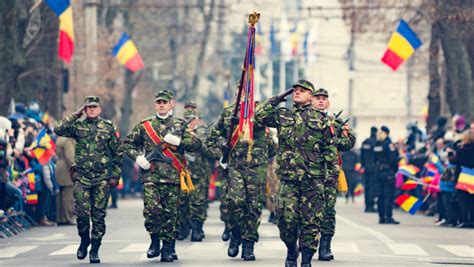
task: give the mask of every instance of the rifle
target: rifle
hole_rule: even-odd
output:
[[[166,156],[163,152],[164,150],[168,148],[176,152],[177,148],[167,143],[163,142],[158,145],[158,146],[145,156],[145,157],[150,163],[153,162],[162,162],[170,164],[172,163],[172,159]],[[181,136],[183,135],[186,130],[186,129],[189,124],[194,118],[192,118],[184,123],[181,130],[180,135]]]

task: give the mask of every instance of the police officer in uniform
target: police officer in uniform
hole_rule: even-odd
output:
[[[396,149],[389,136],[390,131],[388,127],[382,125],[377,142],[374,148],[376,166],[377,172],[376,176],[377,178],[376,187],[378,195],[377,206],[379,217],[379,224],[399,224],[399,222],[393,219],[392,212],[394,199],[395,181],[395,176],[398,166],[398,152]]]
[[[81,260],[87,256],[87,248],[91,243],[90,258],[90,263],[100,263],[98,252],[106,227],[105,223],[106,209],[110,193],[110,186],[117,186],[121,171],[120,167],[122,158],[119,151],[120,143],[117,130],[111,121],[99,117],[101,110],[99,96],[87,96],[83,107],[74,113],[66,117],[56,125],[55,130],[57,135],[75,139],[75,162],[73,178],[74,184],[75,211],[77,218],[77,226],[81,242],[77,252],[77,258]],[[78,120],[85,112],[86,116],[85,120]],[[92,232],[89,228],[92,221]]]
[[[375,195],[376,174],[375,157],[374,148],[377,142],[377,127],[371,127],[370,137],[364,140],[361,147],[361,164],[364,170],[364,183],[365,189],[364,193],[365,203],[365,212],[371,213],[376,211],[374,207]]]

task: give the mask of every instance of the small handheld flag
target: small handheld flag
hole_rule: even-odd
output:
[[[395,201],[397,205],[399,205],[404,211],[410,213],[408,214],[414,215],[422,205],[424,203],[417,198],[407,194],[403,194],[398,197],[397,197]]]
[[[418,184],[418,183],[412,180],[407,180],[401,187],[402,190],[412,190],[416,188]]]
[[[420,47],[422,43],[415,33],[404,20],[400,20],[396,31],[392,35],[389,41],[387,49],[381,60],[384,63],[396,71],[400,65],[410,57],[411,57],[415,50]]]
[[[51,138],[46,132],[46,128],[43,128],[38,135],[35,140],[32,144],[32,151],[35,157],[41,165],[44,165],[48,163],[51,158],[55,155],[55,152],[56,146],[54,142]]]
[[[402,165],[404,166],[400,166],[398,170],[398,173],[400,173],[406,176],[412,176],[419,172],[420,170],[416,166],[412,165]]]
[[[462,168],[462,169],[458,179],[458,181],[455,187],[456,189],[465,191],[471,194],[474,194],[474,169],[463,167]]]
[[[135,72],[143,68],[144,64],[142,59],[135,45],[127,33],[123,33],[120,39],[113,49],[112,52],[114,57],[116,57],[119,61],[121,63],[127,67],[130,71]]]

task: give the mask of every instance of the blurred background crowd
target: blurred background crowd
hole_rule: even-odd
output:
[[[0,236],[8,236],[20,232],[24,229],[33,226],[75,225],[73,189],[73,182],[70,175],[70,168],[74,163],[74,155],[75,145],[73,139],[56,136],[53,131],[54,119],[45,111],[41,111],[37,102],[31,102],[28,106],[22,103],[12,104],[9,117],[0,116]],[[123,171],[119,186],[113,189],[109,208],[117,208],[117,198],[141,197],[141,184],[138,177],[138,167],[130,158],[125,158],[123,162]]]

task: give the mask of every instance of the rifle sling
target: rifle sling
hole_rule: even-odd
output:
[[[181,173],[184,169],[185,171],[185,166],[168,147],[163,150],[164,155],[172,160],[172,164],[178,172],[179,173]],[[154,129],[149,121],[145,121],[142,125],[150,138],[154,143],[154,144],[158,146],[162,143],[161,139]]]

